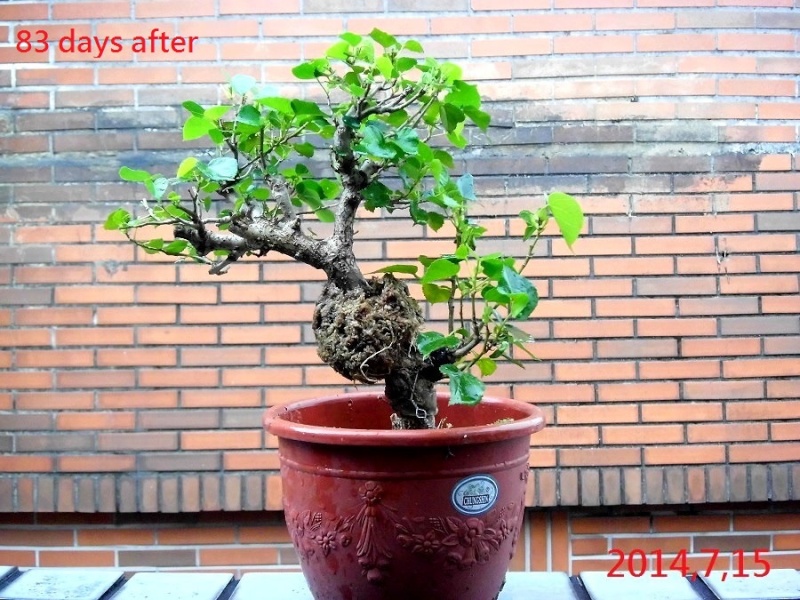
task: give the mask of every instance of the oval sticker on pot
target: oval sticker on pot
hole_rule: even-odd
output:
[[[482,513],[490,509],[496,501],[498,496],[498,486],[495,480],[491,477],[487,475],[475,475],[462,480],[455,486],[452,492],[451,500],[455,508],[460,512],[464,514],[474,515]]]

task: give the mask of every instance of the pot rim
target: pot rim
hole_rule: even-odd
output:
[[[267,409],[263,422],[265,430],[279,438],[322,444],[342,446],[396,446],[417,447],[467,445],[499,441],[528,436],[543,429],[545,422],[544,413],[537,406],[513,399],[490,397],[484,397],[480,404],[502,405],[526,415],[506,423],[494,423],[485,425],[416,430],[366,429],[332,427],[300,423],[286,419],[287,413],[333,401],[344,401],[362,402],[378,400],[386,402],[383,394],[375,392],[358,392],[319,397],[273,406]],[[438,400],[448,399],[449,394],[437,393]]]

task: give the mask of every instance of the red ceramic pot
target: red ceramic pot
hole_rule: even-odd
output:
[[[505,399],[486,398],[476,406],[448,406],[446,396],[439,396],[439,419],[452,426],[431,430],[395,431],[390,429],[391,407],[379,394],[361,393],[304,401],[270,408],[265,415],[265,428],[278,437],[286,521],[305,576],[316,600],[492,600],[499,595],[522,523],[531,434],[545,426],[542,412],[532,405]]]

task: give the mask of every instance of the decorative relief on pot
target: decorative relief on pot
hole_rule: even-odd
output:
[[[510,537],[515,545],[518,529],[518,519],[520,512],[520,504],[511,503],[504,507],[492,510],[485,518],[471,517],[463,519],[456,517],[432,517],[404,518],[396,525],[398,542],[413,553],[427,555],[440,558],[449,566],[461,569],[466,569],[477,563],[484,563],[498,550],[503,542]]]
[[[399,518],[395,509],[383,503],[383,488],[375,481],[368,481],[358,490],[362,501],[356,513],[344,516],[332,516],[319,511],[291,512],[287,514],[287,524],[295,546],[302,560],[308,560],[320,553],[323,557],[348,547],[355,541],[355,552],[364,577],[372,583],[378,584],[384,581],[394,556],[392,548],[398,546],[418,555],[425,555],[441,560],[443,564],[452,568],[466,569],[477,563],[484,563],[499,550],[503,542],[510,537],[512,541],[512,553],[518,532],[522,503],[511,503],[501,508],[495,508],[484,516],[454,517],[433,517]],[[496,490],[491,498],[492,505],[497,500]]]
[[[495,503],[499,493],[498,483],[489,475],[475,475],[462,480],[452,489],[451,500],[453,505],[460,513],[468,515],[476,515],[488,511]]]
[[[383,580],[392,555],[385,536],[380,535],[380,531],[393,529],[396,518],[393,509],[382,504],[383,491],[380,485],[372,481],[367,481],[359,490],[362,503],[357,513],[346,516],[331,517],[319,511],[293,512],[287,516],[287,522],[295,547],[302,558],[308,560],[319,551],[325,557],[332,551],[349,546],[357,534],[356,554],[364,576],[371,582],[378,583]]]

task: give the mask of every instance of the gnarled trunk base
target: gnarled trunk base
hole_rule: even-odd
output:
[[[361,383],[376,383],[384,379],[386,396],[395,412],[392,424],[394,428],[410,429],[435,428],[437,409],[434,382],[442,377],[436,369],[427,368],[415,345],[416,338],[423,323],[420,307],[410,295],[407,286],[390,275],[368,281],[366,286],[343,290],[333,283],[327,283],[317,303],[312,326],[318,343],[318,352],[323,361],[344,377]]]

